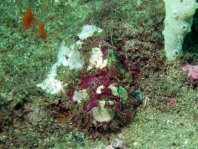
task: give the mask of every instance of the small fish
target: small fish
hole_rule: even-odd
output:
[[[141,92],[138,90],[135,91],[137,101],[140,102],[142,102],[143,98],[143,96],[142,92]]]
[[[3,54],[7,53],[9,51],[3,50],[1,50],[0,53],[0,55]]]
[[[134,103],[133,103],[135,107],[137,107],[141,105],[143,101],[143,96],[142,92],[141,92],[138,90],[136,90],[135,93],[136,97]]]
[[[79,143],[83,143],[83,138],[77,135],[73,135],[73,139],[77,142]]]

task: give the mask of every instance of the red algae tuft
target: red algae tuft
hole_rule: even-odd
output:
[[[48,39],[47,38],[46,32],[45,29],[45,25],[43,21],[42,21],[40,22],[39,23],[39,29],[40,37],[44,40]]]
[[[47,38],[46,30],[45,29],[45,25],[43,21],[37,21],[37,20],[33,15],[33,13],[31,9],[29,8],[27,8],[25,13],[24,14],[22,22],[24,27],[27,29],[28,29],[32,27],[33,27],[34,24],[38,25],[38,28],[40,36],[41,39],[46,40]]]
[[[27,8],[25,14],[24,12],[23,21],[22,22],[24,27],[28,29],[32,27],[32,26],[36,21],[35,17],[34,17],[31,9],[29,8]]]

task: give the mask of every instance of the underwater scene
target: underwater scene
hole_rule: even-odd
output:
[[[0,125],[0,149],[194,149],[198,148],[198,8],[198,3],[194,0],[70,0],[1,0],[0,5]]]

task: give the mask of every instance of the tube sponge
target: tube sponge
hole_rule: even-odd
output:
[[[166,16],[164,23],[165,27],[163,31],[164,38],[165,42],[165,50],[166,56],[168,60],[175,60],[177,56],[182,55],[182,48],[183,40],[185,36],[191,29],[193,18],[193,16],[196,10],[197,6],[196,0],[164,0],[165,4]]]

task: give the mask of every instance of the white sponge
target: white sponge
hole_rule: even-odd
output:
[[[164,20],[165,27],[163,31],[164,38],[165,42],[165,48],[166,56],[168,60],[175,60],[177,56],[182,55],[182,48],[183,40],[185,36],[191,29],[193,18],[193,16],[196,10],[197,6],[196,0],[164,0],[165,4],[166,15],[165,22]]]

